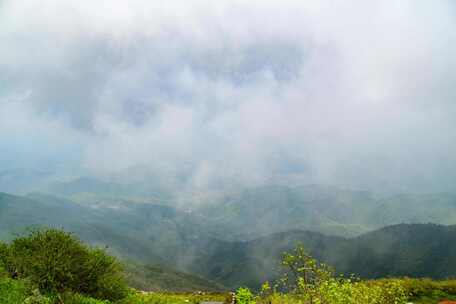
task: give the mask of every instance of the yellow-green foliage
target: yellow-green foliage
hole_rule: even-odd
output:
[[[117,303],[122,304],[198,304],[203,301],[218,301],[223,302],[227,296],[223,294],[183,294],[161,293],[157,293],[153,292],[149,293],[135,292],[126,298]]]
[[[287,270],[280,281],[280,283],[285,290],[295,293],[299,293],[301,294],[305,293],[310,295],[316,291],[321,284],[329,280],[333,277],[334,271],[327,265],[318,261],[309,255],[300,243],[296,248],[289,252],[284,252],[282,258],[282,266]]]
[[[306,253],[302,245],[299,245],[290,252],[284,253],[282,263],[285,267],[287,271],[277,285],[282,291],[288,291],[288,295],[280,294],[276,292],[272,295],[266,298],[267,303],[271,302],[282,303],[295,302],[305,304],[399,304],[406,303],[408,296],[405,288],[399,281],[386,281],[379,283],[374,281],[370,282],[363,282],[354,278],[349,279],[341,277],[336,278],[331,268],[324,264],[319,262]],[[267,294],[266,290],[270,290],[269,283],[263,286],[262,295]]]
[[[315,302],[318,303],[345,304],[399,304],[407,302],[408,297],[405,290],[400,283],[395,282],[391,282],[381,285],[374,285],[360,281],[353,281],[345,279],[340,280],[331,280],[325,283],[320,287],[322,296],[322,300]]]
[[[433,292],[439,291],[447,294],[456,295],[456,280],[444,280],[438,281],[425,278],[426,279],[417,279],[405,278],[400,280],[403,285],[412,296],[418,296],[427,295]]]
[[[289,304],[294,303],[303,304],[307,304],[311,303],[316,304],[402,304],[407,302],[407,296],[404,288],[398,283],[393,282],[388,284],[379,285],[371,284],[364,282],[341,279],[330,279],[320,285],[312,297],[308,294],[289,294],[273,293],[272,295],[264,297],[258,299],[258,304]]]
[[[418,279],[412,278],[397,278],[395,279],[382,279],[373,281],[369,281],[369,285],[382,285],[394,283],[399,284],[404,288],[409,297],[409,301],[416,303],[428,304],[433,304],[438,302],[441,300],[456,300],[456,280],[434,280],[427,278],[422,278]]]
[[[241,287],[241,288],[238,289],[236,293],[236,303],[239,304],[255,304],[254,298],[253,295],[249,289]]]

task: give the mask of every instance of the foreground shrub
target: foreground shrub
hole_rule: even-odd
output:
[[[21,304],[54,304],[55,302],[55,298],[53,297],[47,297],[41,294],[38,289],[33,289],[31,293]]]
[[[408,298],[403,287],[399,284],[383,285],[372,285],[368,283],[359,281],[353,281],[346,279],[333,279],[323,282],[313,294],[301,293],[302,294],[292,293],[283,294],[275,292],[268,296],[257,299],[258,304],[346,304],[403,304],[407,303]]]
[[[135,291],[132,291],[128,297],[115,303],[118,304],[199,304],[207,301],[212,302],[216,301],[219,302],[223,302],[226,295],[222,294],[201,294],[167,293],[153,292],[147,293]]]
[[[123,279],[120,265],[115,258],[108,255],[101,249],[90,249],[71,234],[60,230],[50,229],[33,231],[28,235],[14,239],[9,247],[10,258],[7,262],[9,270],[21,278],[29,278],[43,293],[52,294],[71,292],[84,294],[102,299],[115,300],[121,299],[126,295],[127,289],[126,284]]]
[[[409,278],[405,278],[400,280],[412,297],[418,297],[433,294],[431,293],[439,292],[443,293],[456,295],[456,280],[445,280],[435,281],[427,278],[415,279]],[[387,282],[389,280],[381,280]]]
[[[404,289],[400,283],[393,282],[383,285],[374,285],[359,281],[353,281],[345,279],[331,279],[320,286],[320,297],[314,302],[317,303],[345,304],[399,304],[407,302],[408,297]]]
[[[387,286],[393,284],[400,284],[405,289],[406,293],[409,297],[409,301],[421,303],[436,303],[443,299],[452,300],[456,300],[456,280],[452,279],[442,280],[434,280],[426,278],[397,278],[395,279],[381,279],[368,282],[371,285]]]
[[[109,304],[110,302],[106,300],[99,300],[85,296],[78,294],[70,293],[66,293],[62,295],[61,296],[61,302],[67,304]]]
[[[298,245],[293,251],[283,253],[282,265],[287,269],[283,277],[276,286],[275,291],[272,295],[264,297],[260,302],[273,303],[330,304],[401,304],[406,303],[408,296],[406,290],[400,282],[396,281],[385,281],[380,284],[374,281],[370,282],[363,282],[354,278],[334,277],[334,273],[331,268],[311,257],[305,250],[302,245]],[[263,295],[271,291],[269,284],[264,284],[262,290]],[[289,295],[284,295],[276,292],[277,288],[283,291],[287,291]]]
[[[0,303],[5,304],[16,304],[24,302],[28,296],[27,287],[25,283],[20,281],[3,277],[5,278],[0,278]]]
[[[323,263],[321,263],[308,254],[302,245],[299,245],[290,252],[283,253],[282,260],[282,265],[286,270],[280,282],[283,289],[292,293],[302,294],[306,294],[310,297],[314,296],[318,296],[318,290],[321,284],[322,284],[333,278],[334,272],[330,267]]]
[[[237,304],[255,304],[254,298],[253,295],[249,289],[241,287],[241,288],[238,289],[235,296]]]
[[[7,270],[8,263],[9,257],[9,250],[8,246],[4,243],[0,242],[0,269],[3,269],[3,271]],[[0,274],[1,276],[1,272],[0,270]]]
[[[0,268],[0,280],[7,277],[8,273],[1,265]]]

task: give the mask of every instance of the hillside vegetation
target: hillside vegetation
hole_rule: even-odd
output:
[[[313,256],[334,266],[337,272],[347,274],[355,273],[363,278],[378,278],[389,276],[429,277],[442,279],[456,275],[456,227],[427,224],[404,224],[387,227],[353,238],[346,238],[299,230],[292,230],[268,235],[251,240],[235,240],[229,241],[218,238],[222,231],[211,231],[212,224],[219,221],[214,210],[207,209],[207,214],[185,212],[168,206],[118,200],[114,205],[86,204],[76,203],[67,199],[36,193],[24,197],[0,193],[0,238],[7,240],[31,225],[60,228],[72,231],[85,242],[100,247],[107,247],[108,252],[122,259],[145,265],[158,265],[166,271],[165,277],[175,277],[175,273],[189,273],[224,286],[235,288],[241,285],[258,288],[263,281],[275,279],[278,274],[278,262],[281,253],[294,247],[297,242],[304,243]],[[251,213],[254,209],[245,204],[245,211],[254,222],[266,213],[259,207],[260,217]],[[322,190],[318,188],[313,193],[309,190],[305,191],[310,200],[319,198]],[[136,283],[140,286],[144,277],[150,277],[145,269],[138,272]],[[273,198],[265,210],[272,210]],[[175,280],[186,281],[184,274]],[[444,198],[445,204],[450,205],[449,198]],[[352,193],[345,198],[351,201]],[[198,288],[197,278],[192,278]],[[193,285],[185,283],[180,287]],[[248,227],[246,216],[244,225]],[[277,193],[277,200],[282,196]],[[341,199],[344,195],[336,195]],[[264,199],[268,198],[265,191]],[[252,196],[257,196],[256,190]]]
[[[430,224],[403,224],[388,227],[351,239],[327,236],[315,232],[294,231],[276,234],[247,242],[225,243],[218,246],[195,265],[203,265],[203,269],[193,269],[205,276],[224,283],[228,286],[235,287],[239,284],[257,288],[262,281],[274,279],[278,276],[278,262],[282,252],[289,250],[294,247],[296,243],[303,243],[312,255],[325,262],[335,267],[336,271],[347,275],[353,273],[363,278],[377,278],[397,276],[426,277],[443,279],[456,276],[456,226],[445,226]]]
[[[214,292],[221,292],[227,290],[224,286],[218,283],[204,279],[200,277],[186,273],[179,272],[172,269],[161,266],[144,265],[133,263],[125,263],[125,277],[128,285],[137,289],[145,291],[151,291],[158,292],[162,291],[186,293],[199,291]]]
[[[9,243],[0,245],[0,295],[1,303],[8,304],[30,303],[41,304],[105,304],[112,303],[125,304],[170,303],[198,303],[203,300],[222,300],[229,299],[225,294],[172,294],[140,292],[127,288],[125,276],[118,261],[101,250],[86,246],[71,234],[58,230],[34,230],[27,235],[16,238]],[[268,303],[337,304],[402,304],[413,298],[418,300],[428,295],[435,296],[437,291],[442,296],[456,291],[454,281],[439,282],[402,279],[374,281],[361,281],[351,278],[336,277],[330,267],[312,258],[301,245],[282,255],[283,276],[272,285],[266,282],[262,286],[261,293],[253,294],[248,288],[239,288],[236,294],[236,299],[239,304]]]
[[[151,204],[165,206],[177,212],[180,219],[184,218],[192,223],[191,227],[199,227],[206,233],[218,239],[231,241],[250,240],[274,233],[298,229],[320,232],[324,234],[351,237],[386,226],[404,223],[432,223],[448,225],[456,224],[456,195],[449,193],[379,195],[366,191],[357,191],[329,186],[315,185],[301,185],[293,186],[278,184],[271,184],[258,187],[235,188],[215,194],[210,192],[182,193],[173,188],[161,186],[152,182],[147,184],[139,183],[128,184],[112,181],[106,181],[84,177],[80,177],[73,180],[48,183],[48,186],[23,187],[21,193],[29,189],[35,189],[35,193],[27,197],[33,200],[39,200],[44,197],[36,191],[40,191],[67,201],[77,202],[86,207],[103,209],[116,208],[118,212],[125,211],[137,203]],[[24,175],[24,180],[30,179],[29,174],[19,172],[15,174],[4,172],[3,178],[18,179],[16,174]],[[1,188],[16,193],[17,187]],[[49,196],[44,200],[48,201],[53,199]],[[40,174],[35,177],[39,180]]]

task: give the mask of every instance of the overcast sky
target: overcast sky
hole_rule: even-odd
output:
[[[233,182],[248,185],[299,179],[303,183],[328,184],[379,191],[453,191],[456,180],[456,5],[454,1],[320,1],[178,1],[0,0],[0,168],[44,168],[100,177],[116,175],[130,179],[160,176],[179,179],[187,189],[217,188]]]

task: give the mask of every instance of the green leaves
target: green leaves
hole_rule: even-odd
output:
[[[362,282],[355,278],[334,277],[334,272],[329,266],[314,259],[307,253],[302,245],[299,245],[290,252],[284,252],[282,260],[282,264],[287,270],[280,282],[283,286],[283,290],[290,292],[287,296],[275,293],[271,296],[266,298],[269,303],[276,301],[279,303],[298,302],[305,304],[401,304],[405,303],[407,299],[407,295],[403,286],[399,283],[395,281],[387,282],[380,284],[374,284],[371,282]]]
[[[16,238],[10,245],[8,249],[9,257],[7,265],[11,275],[16,275],[20,278],[28,278],[38,287],[41,292],[48,294],[54,294],[68,292],[75,292],[92,296],[102,299],[116,300],[125,297],[127,290],[126,284],[123,279],[120,265],[115,258],[108,255],[101,249],[92,249],[86,246],[71,234],[60,230],[50,229],[48,230],[35,230],[25,236]]]
[[[334,272],[330,267],[323,263],[318,262],[317,260],[313,258],[307,253],[302,244],[299,244],[290,252],[283,253],[282,260],[282,264],[287,271],[282,279],[282,282],[286,290],[296,293],[312,293],[321,283],[326,281],[332,277]]]
[[[19,281],[8,278],[0,278],[0,299],[1,299],[0,303],[5,304],[15,304],[22,303],[26,299],[27,295],[27,288],[24,282]]]
[[[235,294],[237,304],[255,304],[254,298],[253,295],[249,289],[247,288],[240,287],[236,292],[236,296]]]

